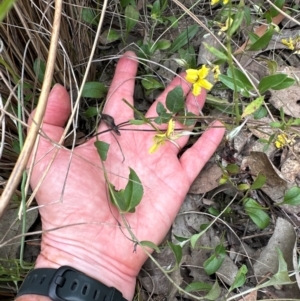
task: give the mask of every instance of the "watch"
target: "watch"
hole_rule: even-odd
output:
[[[28,294],[33,294],[47,296],[53,301],[128,301],[122,297],[122,293],[115,288],[109,287],[77,270],[69,266],[63,266],[57,269],[43,268],[35,269],[29,272],[22,284],[18,292],[17,297]]]

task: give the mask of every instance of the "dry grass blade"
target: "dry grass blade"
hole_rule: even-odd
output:
[[[45,74],[45,79],[43,83],[42,89],[38,105],[36,110],[35,119],[30,129],[22,151],[4,190],[0,200],[0,217],[2,216],[21,178],[22,174],[26,167],[28,161],[38,133],[44,114],[47,102],[48,95],[50,90],[55,63],[57,48],[59,35],[62,4],[62,0],[56,0],[55,3],[55,11],[53,23],[53,30],[52,32],[51,41]]]

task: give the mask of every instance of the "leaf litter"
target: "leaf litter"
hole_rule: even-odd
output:
[[[213,286],[216,279],[225,285],[220,286],[220,296],[230,298],[235,295],[232,291],[229,295],[227,289],[232,285],[243,263],[248,267],[247,282],[239,289],[243,291],[254,289],[239,300],[256,300],[268,296],[276,298],[300,298],[299,289],[296,283],[280,287],[280,281],[274,286],[266,288],[264,293],[257,294],[256,286],[262,281],[268,279],[278,271],[280,260],[276,247],[280,249],[289,271],[299,269],[294,259],[297,246],[297,233],[294,229],[299,226],[299,206],[275,205],[283,201],[286,191],[293,186],[298,186],[300,181],[299,144],[295,135],[295,145],[288,145],[281,149],[277,149],[272,140],[266,148],[266,142],[277,130],[269,126],[271,122],[281,122],[279,110],[294,118],[300,118],[299,84],[277,91],[271,90],[267,92],[267,104],[277,117],[273,120],[267,117],[260,119],[250,118],[247,123],[248,127],[243,129],[234,139],[232,143],[222,145],[216,155],[196,178],[167,238],[174,243],[180,243],[179,238],[188,238],[199,232],[202,226],[207,226],[216,218],[216,223],[207,230],[199,239],[193,249],[189,243],[183,245],[183,254],[179,268],[171,273],[172,280],[184,289],[193,282],[202,282]],[[278,72],[285,72],[297,81],[300,63],[280,41],[296,33],[298,25],[294,24],[294,28],[281,30],[280,34],[274,33],[268,46],[261,50],[247,52],[247,55],[240,55],[240,62],[247,72],[259,81],[269,73],[267,61],[273,59],[273,54],[280,56]],[[271,224],[263,230],[259,230],[244,212],[242,204],[236,201],[223,216],[215,218],[237,193],[242,199],[242,193],[237,188],[239,184],[251,185],[260,174],[265,174],[267,181],[260,189],[249,192],[252,198],[256,200],[263,206],[271,210],[272,218]],[[138,277],[144,291],[143,300],[159,298],[168,298],[165,300],[180,300],[185,294],[180,294],[149,259]],[[217,109],[216,117],[223,117],[224,109],[233,106],[231,99],[232,93],[217,83],[207,101],[209,105],[206,112],[210,113],[214,110],[210,107],[213,103]],[[203,40],[211,46],[217,47],[216,41],[209,35],[198,32],[190,42],[194,48],[198,49],[198,65],[214,61],[214,56],[204,47]],[[218,245],[223,245],[227,250],[222,264],[213,277],[208,275],[204,270],[205,262],[212,256]],[[117,31],[112,35],[106,29],[100,38],[103,44],[101,50],[107,54],[116,53],[115,47],[123,50],[123,45]],[[155,64],[150,64],[150,69],[154,70],[159,78],[168,78],[170,71],[176,72],[179,68],[175,61],[180,57],[176,53],[162,63],[166,68],[160,67]],[[173,253],[166,244],[162,244],[162,252],[154,255],[163,268],[169,271],[176,263]],[[141,110],[146,111],[158,92],[146,93],[142,87],[137,86],[142,100]],[[230,181],[220,186],[220,180],[224,174],[228,163],[237,165],[240,171],[236,174],[227,174]],[[135,34],[129,33],[127,39],[136,43],[144,29],[139,27]],[[166,55],[159,51],[153,55],[152,60],[160,63]],[[184,17],[181,22],[184,28],[194,24],[189,18]],[[180,30],[172,30],[169,39],[174,41]],[[206,296],[210,289],[206,288],[201,292],[195,292],[196,296]],[[292,131],[297,133],[297,126],[291,125]],[[190,5],[190,1],[184,1],[185,5]],[[223,105],[217,106],[218,101]],[[210,98],[212,94],[216,99]]]

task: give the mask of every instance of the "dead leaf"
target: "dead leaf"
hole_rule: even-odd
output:
[[[252,176],[257,177],[259,173],[265,175],[267,179],[266,184],[261,188],[274,202],[280,202],[283,200],[284,194],[288,186],[287,182],[281,174],[273,165],[265,153],[261,152],[251,152],[249,157],[246,157],[243,161],[242,166],[244,167],[249,166]]]
[[[288,88],[281,90],[275,91],[270,89],[271,96],[269,101],[273,106],[279,110],[283,109],[284,113],[295,118],[300,118],[300,85],[295,84]],[[292,67],[280,68],[279,71],[286,74],[290,77],[295,78],[299,77],[299,69]]]
[[[217,164],[213,163],[208,163],[200,173],[195,180],[190,188],[189,193],[196,194],[203,194],[219,186],[219,180],[222,175],[222,170]]]
[[[280,249],[287,264],[288,271],[293,270],[293,261],[292,263],[293,252],[296,236],[293,226],[289,222],[282,218],[278,218],[275,227],[274,232],[267,245],[253,266],[254,272],[258,279],[262,279],[270,273],[273,275],[278,271],[278,254],[276,248]],[[286,295],[285,296],[286,298],[291,297],[296,298],[300,298],[300,292],[296,283],[290,285],[284,286]]]

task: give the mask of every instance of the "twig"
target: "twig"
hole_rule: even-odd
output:
[[[13,195],[16,188],[19,183],[28,161],[37,136],[43,119],[46,107],[48,97],[51,86],[57,51],[60,27],[61,14],[62,4],[62,0],[55,0],[55,12],[53,22],[53,28],[51,36],[51,40],[45,73],[45,77],[35,115],[22,151],[18,159],[0,199],[0,219],[3,214]]]

